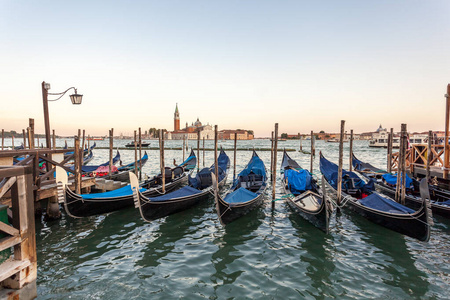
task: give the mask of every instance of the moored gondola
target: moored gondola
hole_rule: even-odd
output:
[[[221,197],[216,190],[215,193],[216,211],[222,224],[225,225],[242,216],[262,204],[264,197],[264,192],[267,186],[267,176],[265,166],[263,162],[254,150],[252,156],[246,167],[238,175],[233,184],[224,197]]]
[[[344,205],[354,211],[371,221],[375,223],[395,231],[422,241],[428,241],[430,236],[430,227],[432,224],[432,213],[427,199],[423,199],[422,207],[417,211],[411,209],[396,202],[390,198],[374,191],[374,185],[373,181],[365,182],[354,173],[342,170],[342,196],[344,200]],[[338,169],[337,165],[329,161],[320,152],[320,169],[328,184],[335,190],[337,190]]]
[[[76,194],[67,187],[67,173],[61,168],[57,167],[57,182],[61,180],[64,184],[58,186],[58,195],[64,203],[64,207],[67,213],[73,217],[84,217],[106,213],[122,209],[128,207],[133,206],[133,194],[130,184],[116,190],[110,191],[103,193],[81,194]],[[166,168],[164,173],[165,177],[165,191],[169,192],[177,189],[187,182],[189,173],[192,172],[192,164],[196,164],[197,160],[193,151],[185,162],[174,168]],[[140,189],[143,195],[150,197],[156,196],[162,194],[162,175],[160,174],[146,180],[140,184]]]
[[[326,233],[328,233],[329,227],[329,219],[333,209],[331,202],[327,200],[325,195],[317,184],[317,182],[307,170],[301,168],[296,161],[290,158],[286,151],[284,150],[280,173],[282,177],[282,186],[288,205],[296,212],[315,226]]]
[[[368,179],[372,178],[374,180],[376,188],[383,193],[391,196],[395,196],[397,176],[390,174],[383,170],[379,169],[368,163],[360,161],[353,153],[352,156],[352,164],[357,172]],[[428,185],[430,197],[430,202],[433,213],[450,219],[450,192],[433,185]],[[406,174],[405,180],[407,184],[406,190],[405,201],[406,206],[416,209],[421,207],[423,201],[420,195],[420,183],[413,178],[409,178]]]
[[[149,222],[162,217],[185,210],[210,197],[213,188],[212,175],[214,172],[214,164],[209,168],[205,168],[198,172],[194,178],[189,175],[188,184],[178,190],[155,197],[146,197],[138,188],[137,176],[130,172],[130,182],[134,192],[135,202],[136,208],[139,208],[141,215],[144,220]],[[222,187],[226,181],[230,162],[229,158],[222,149],[218,159],[218,167],[219,187]]]

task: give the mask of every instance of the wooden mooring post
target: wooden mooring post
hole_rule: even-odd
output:
[[[430,166],[432,155],[432,146],[431,148],[433,136],[433,132],[430,130],[428,134],[427,154],[426,171],[426,179],[429,184],[430,182],[431,177],[430,174]]]
[[[83,158],[83,154],[82,149],[80,152],[80,140],[78,136],[75,136],[74,143],[74,159],[75,179],[75,191],[77,194],[81,194],[81,166],[80,162],[82,162]]]
[[[164,139],[163,132],[160,128],[159,133],[160,151],[160,163],[162,178],[162,192],[164,195],[165,191],[165,172],[164,153]]]
[[[393,128],[390,128],[390,132],[388,136],[388,140],[387,155],[387,172],[390,173],[392,172],[392,158],[393,140]]]
[[[218,191],[218,183],[219,179],[218,170],[218,156],[217,151],[218,153],[218,125],[215,125],[214,128],[214,164],[215,168],[214,173],[216,177],[214,191],[216,194]]]
[[[36,251],[35,228],[33,186],[33,180],[31,166],[24,167],[19,166],[4,167],[0,167],[0,178],[8,178],[15,182],[11,185],[12,223],[12,227],[0,221],[0,231],[7,235],[0,240],[0,251],[7,250],[14,246],[14,253],[10,259],[0,264],[0,284],[5,288],[0,291],[0,299],[34,299],[37,295],[36,285],[37,271],[37,260]]]
[[[237,133],[235,133],[234,138],[234,155],[233,172],[233,181],[235,180],[236,176],[236,163],[237,147]]]
[[[342,183],[343,163],[343,146],[344,138],[345,120],[341,120],[340,132],[339,151],[339,163],[338,167],[337,184],[337,203],[340,207],[342,200]]]
[[[198,162],[197,167],[197,171],[199,171],[200,163],[200,129],[198,129],[197,132],[197,156]]]
[[[444,180],[449,178],[450,160],[450,153],[449,140],[450,110],[450,84],[448,84],[447,87],[447,93],[445,94],[446,100],[446,106],[445,127],[444,148],[444,167],[443,176]]]
[[[270,172],[271,182],[273,179],[273,171],[272,173],[273,167],[273,160],[274,154],[273,156],[274,150],[274,131],[272,131],[271,136],[271,153],[270,168]]]
[[[135,168],[134,173],[137,177],[138,174],[138,170],[137,159],[138,161],[137,154],[137,132],[138,131],[134,130],[134,155],[135,153],[134,168]]]
[[[52,133],[52,149],[55,150],[56,148],[56,139],[55,130],[53,130]]]
[[[183,160],[182,160],[184,163],[185,159],[185,135],[183,135],[183,144],[182,148]]]
[[[2,129],[2,150],[4,150],[4,129]]]
[[[203,167],[205,167],[205,137],[203,137],[203,145],[202,149],[203,155]]]
[[[112,127],[109,131],[109,174],[109,178],[110,180],[112,175],[113,157],[113,129]]]
[[[277,156],[277,152],[278,132],[278,123],[275,123],[275,130],[274,135],[275,139],[274,144],[273,158],[272,177],[272,210],[275,206],[275,202],[276,188],[276,174]]]
[[[313,147],[314,149],[313,140],[313,131],[311,131],[311,138],[310,143],[311,141],[311,147],[310,152],[311,150],[310,157],[310,172],[312,175],[313,171],[313,167],[314,155]]]
[[[141,182],[142,178],[142,134],[140,126],[138,129],[139,135],[139,179]]]
[[[26,137],[26,133],[25,129],[22,129],[23,141],[23,146],[25,150],[27,148]]]
[[[349,154],[349,171],[352,172],[353,164],[352,166],[353,150],[353,129],[351,129],[350,133],[350,137]]]

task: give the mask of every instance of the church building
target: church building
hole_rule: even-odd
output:
[[[211,125],[207,124],[208,125],[203,125],[199,120],[199,118],[189,126],[186,121],[186,127],[180,130],[180,116],[179,111],[177,103],[176,105],[174,116],[174,130],[170,132],[165,132],[165,139],[171,140],[182,140],[183,138],[192,140],[196,140],[198,132],[200,132],[200,139],[214,139],[214,131]]]

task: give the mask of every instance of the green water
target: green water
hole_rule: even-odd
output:
[[[131,208],[110,214],[82,219],[72,219],[64,213],[61,220],[49,223],[37,219],[38,275],[38,299],[236,299],[358,299],[448,299],[450,279],[450,221],[436,216],[429,243],[420,242],[376,225],[345,209],[339,214],[333,214],[330,226],[330,234],[326,235],[291,211],[284,201],[277,201],[273,211],[268,196],[265,205],[223,228],[218,220],[212,199],[186,211],[149,223],[143,222],[137,209]],[[369,161],[380,167],[385,167],[385,150],[369,149],[366,142],[356,142],[355,149],[358,158]],[[330,160],[337,161],[337,144],[317,142],[317,148],[325,153]],[[149,151],[150,159],[144,170],[148,175],[157,173],[159,160],[157,151]],[[252,155],[250,151],[238,151],[237,171],[241,170]],[[291,156],[305,167],[309,167],[309,156],[292,152]],[[103,162],[107,156],[107,150],[96,150],[93,164]],[[269,141],[239,142],[240,147],[267,146]],[[174,158],[181,162],[182,151],[168,151],[166,165]],[[134,151],[122,154],[123,163],[134,161]],[[270,152],[260,153],[268,168],[270,161]],[[298,147],[298,142],[286,141],[285,147]],[[207,166],[212,163],[213,153],[206,153]],[[314,162],[315,173],[318,173],[318,156]],[[230,148],[232,141],[220,143]],[[232,161],[234,153],[228,153]],[[271,195],[272,191],[268,188],[267,195]]]

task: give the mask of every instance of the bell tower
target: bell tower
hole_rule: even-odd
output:
[[[176,103],[176,107],[174,115],[174,131],[179,131],[180,129],[180,120],[178,108],[177,104]]]

